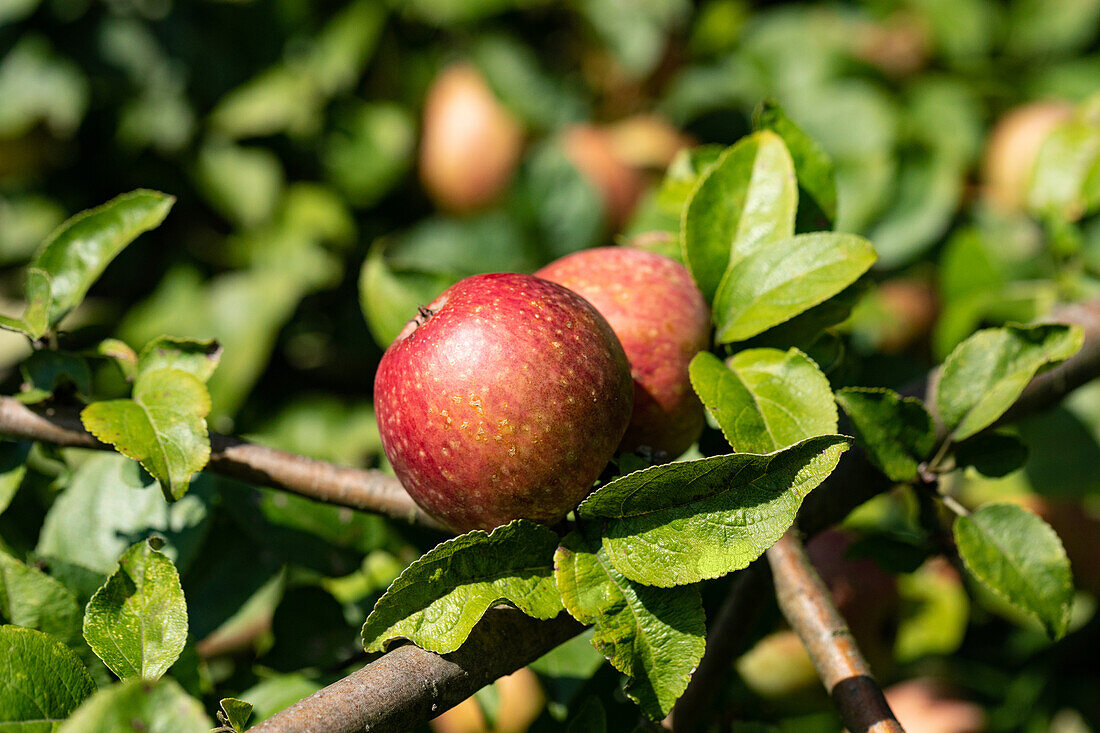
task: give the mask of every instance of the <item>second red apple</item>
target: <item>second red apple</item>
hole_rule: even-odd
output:
[[[580,251],[559,259],[534,274],[560,284],[583,296],[605,317],[622,344],[631,367],[635,393],[633,416],[620,449],[629,451],[644,446],[665,457],[679,456],[700,436],[704,423],[704,409],[690,386],[688,366],[694,355],[708,346],[710,326],[708,306],[687,269],[674,260],[644,250],[613,246]]]

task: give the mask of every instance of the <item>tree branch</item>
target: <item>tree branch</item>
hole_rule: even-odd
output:
[[[443,530],[442,526],[419,508],[395,478],[376,470],[345,467],[262,446],[224,435],[211,434],[212,453],[206,470],[257,485],[283,490],[318,501],[385,515],[407,523]],[[66,447],[114,450],[111,446],[100,442],[84,429],[76,411],[60,408],[32,409],[10,397],[0,397],[0,434],[14,439],[40,441]]]
[[[902,729],[874,678],[845,621],[834,605],[829,591],[810,561],[796,530],[790,530],[765,553],[772,572],[779,607],[790,625],[802,641],[845,726],[853,733],[902,733]]]
[[[367,729],[373,733],[400,733],[410,730],[459,703],[486,685],[528,664],[582,631],[582,627],[565,613],[550,621],[537,621],[512,608],[497,607],[486,614],[460,649],[448,655],[438,655],[409,644],[390,651],[361,669],[304,699],[250,729],[251,733],[358,733]]]

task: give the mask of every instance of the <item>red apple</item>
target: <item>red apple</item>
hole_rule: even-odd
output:
[[[470,64],[457,64],[443,71],[433,83],[426,97],[419,165],[421,181],[429,195],[440,208],[459,213],[475,210],[490,204],[510,182],[521,154],[522,130],[517,120],[497,99],[479,72]]]
[[[628,451],[644,446],[673,458],[685,450],[700,436],[704,423],[704,410],[690,385],[688,366],[694,355],[708,346],[710,326],[708,306],[685,266],[659,254],[628,247],[605,247],[575,252],[542,268],[535,275],[558,283],[582,295],[605,317],[620,341],[629,360],[634,381],[634,412],[621,448]]]
[[[628,361],[611,327],[587,301],[564,287],[530,275],[490,274],[466,278],[445,291],[404,328],[382,357],[375,379],[376,411],[385,454],[411,497],[427,512],[456,531],[494,527],[519,517],[551,524],[560,519],[588,494],[625,432],[632,410],[632,391]]]

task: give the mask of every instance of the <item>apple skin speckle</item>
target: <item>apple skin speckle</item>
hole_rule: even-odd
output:
[[[493,528],[519,517],[550,524],[562,519],[587,494],[624,436],[632,411],[634,390],[627,358],[611,327],[587,301],[564,287],[529,275],[493,274],[469,277],[452,286],[406,327],[385,353],[377,371],[374,388],[376,411],[385,454],[408,492],[424,510],[457,532]],[[559,328],[571,336],[562,340]]]
[[[565,286],[588,300],[610,324],[621,343],[629,360],[635,385],[634,413],[620,449],[628,452],[643,446],[668,457],[679,456],[701,435],[705,419],[704,408],[691,388],[688,367],[695,354],[708,347],[710,334],[710,311],[688,270],[678,262],[654,253],[629,247],[613,246],[580,251],[559,259],[534,274]]]

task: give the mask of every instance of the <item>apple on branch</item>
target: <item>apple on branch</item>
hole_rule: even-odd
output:
[[[566,256],[539,270],[535,275],[559,283],[583,296],[605,317],[622,344],[629,361],[634,382],[634,413],[620,449],[628,452],[645,446],[659,456],[673,458],[684,452],[701,435],[705,418],[703,407],[691,387],[688,370],[692,357],[709,345],[710,321],[708,306],[686,267],[659,254],[629,247],[615,246],[580,251]]]
[[[448,289],[414,318],[384,353],[375,378],[375,405],[385,454],[410,495],[426,511],[456,531],[493,528],[519,517],[551,524],[563,518],[590,490],[617,447],[628,425],[633,403],[633,389],[626,354],[608,323],[585,299],[561,286],[527,274],[487,274],[466,278]]]

